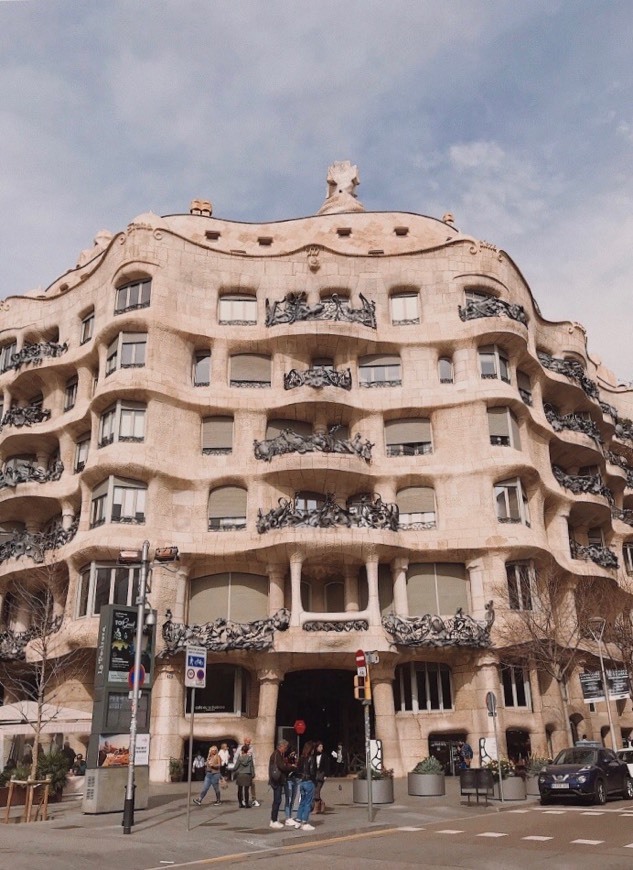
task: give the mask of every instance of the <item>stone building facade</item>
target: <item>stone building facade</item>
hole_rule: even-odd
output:
[[[195,739],[205,741],[253,735],[261,769],[279,730],[303,718],[309,735],[347,746],[353,758],[363,751],[362,705],[352,697],[356,649],[374,650],[372,728],[382,742],[385,764],[402,775],[430,751],[448,761],[453,743],[464,737],[475,747],[492,732],[485,694],[495,692],[502,753],[551,752],[568,743],[570,727],[597,738],[609,728],[605,704],[583,704],[576,668],[562,691],[530,664],[504,665],[495,642],[497,627],[509,612],[532,608],[534,573],[551,558],[570,590],[587,577],[598,586],[625,588],[633,567],[633,395],[588,355],[584,330],[577,322],[546,322],[518,268],[504,251],[458,231],[453,221],[397,212],[367,212],[355,196],[356,167],[337,163],[329,170],[327,199],[317,215],[261,225],[215,219],[208,202],[196,200],[187,215],[142,214],[116,235],[101,232],[77,265],[41,293],[8,298],[0,311],[1,484],[0,592],[5,665],[28,650],[29,615],[13,594],[20,584],[38,586],[36,567],[55,557],[54,612],[59,619],[58,655],[78,646],[95,650],[101,604],[134,602],[135,569],[116,567],[117,552],[125,548],[178,546],[178,563],[153,566],[150,599],[162,625],[151,716],[151,777],[164,780],[170,756],[181,757],[190,728],[181,652],[188,641],[209,648],[208,686],[196,702]],[[93,690],[88,680],[68,687],[67,703],[90,710]],[[612,704],[618,740],[633,729],[630,703]]]

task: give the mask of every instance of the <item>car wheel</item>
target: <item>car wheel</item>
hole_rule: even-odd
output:
[[[594,803],[596,804],[605,805],[607,798],[606,787],[604,781],[600,779],[598,779],[595,785],[594,796]]]
[[[633,779],[630,777],[626,777],[624,787],[622,794],[623,799],[628,800],[633,799]]]

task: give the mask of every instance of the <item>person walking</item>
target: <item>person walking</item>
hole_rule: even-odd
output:
[[[302,751],[297,768],[300,781],[299,787],[300,799],[296,819],[302,830],[311,831],[316,829],[308,822],[314,797],[317,774],[315,752],[316,747],[313,741],[307,741]]]
[[[250,790],[255,773],[253,759],[249,754],[247,745],[243,745],[239,755],[236,759],[233,772],[237,787],[238,803],[240,808],[248,808],[251,806],[250,799]]]
[[[271,810],[271,816],[269,827],[275,829],[281,829],[285,826],[278,819],[282,796],[284,792],[288,775],[297,768],[287,760],[286,755],[289,745],[287,740],[280,740],[269,759],[268,780],[273,793],[273,800]],[[300,827],[299,822],[291,821],[289,827]]]
[[[325,805],[321,797],[321,791],[324,783],[329,773],[329,759],[324,750],[324,746],[322,741],[317,741],[315,752],[316,774],[316,779],[313,806],[314,814],[322,814],[325,810]]]
[[[242,746],[245,745],[248,747],[248,753],[253,760],[253,764],[255,767],[255,758],[254,751],[252,745],[252,737],[244,736]],[[256,794],[256,787],[255,782],[253,777],[253,781],[251,785],[252,805],[254,807],[259,807],[260,805],[257,799]],[[238,754],[238,749],[236,749],[236,757]]]
[[[192,765],[192,771],[193,779],[197,781],[202,781],[204,778],[206,763],[205,759],[202,753],[198,749],[198,751],[193,760]]]
[[[209,750],[206,762],[206,772],[202,790],[198,798],[193,798],[193,803],[200,806],[210,788],[213,787],[216,798],[215,805],[221,805],[221,793],[220,789],[221,769],[221,759],[216,745],[212,745]]]
[[[286,817],[285,821],[285,825],[289,827],[298,827],[292,816],[296,798],[299,790],[299,780],[295,769],[288,774],[284,789],[285,800],[284,813]],[[289,749],[285,757],[290,764],[296,766],[297,760],[296,753],[288,747]]]

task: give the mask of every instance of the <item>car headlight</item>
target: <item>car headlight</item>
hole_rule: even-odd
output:
[[[542,773],[541,772],[538,779],[539,783],[544,783],[548,781],[548,778],[546,774]]]
[[[585,774],[581,774],[577,776],[577,781],[581,784],[585,784],[588,780],[588,776]]]

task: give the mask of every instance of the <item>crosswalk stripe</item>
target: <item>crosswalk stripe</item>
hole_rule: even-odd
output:
[[[492,832],[486,832],[477,834],[478,837],[499,838],[508,836],[508,833]]]
[[[592,845],[598,845],[604,843],[604,840],[600,840],[576,839],[571,841],[570,840],[571,844]]]
[[[443,834],[460,834],[465,832],[463,830],[445,829],[444,830],[440,830],[436,833]]]
[[[549,836],[544,836],[533,835],[529,836],[526,836],[521,839],[525,840],[542,842],[551,840],[554,838]]]

